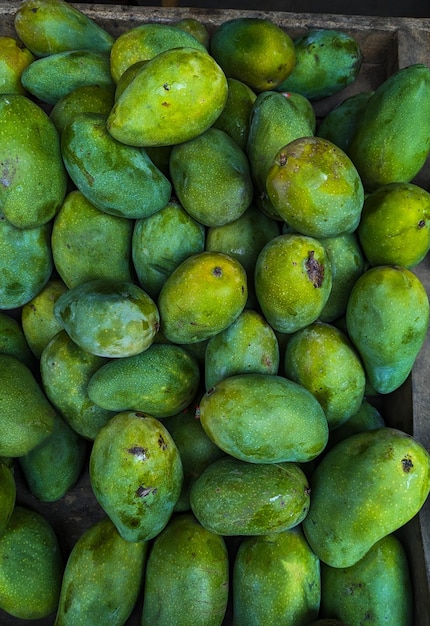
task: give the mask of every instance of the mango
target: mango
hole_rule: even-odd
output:
[[[347,568],[358,562],[376,542],[404,525],[420,510],[430,491],[430,455],[420,442],[401,430],[386,426],[378,429],[355,434],[340,442],[328,451],[317,465],[310,478],[312,497],[309,511],[303,523],[304,532],[313,552],[327,565],[337,568]]]
[[[250,115],[252,108],[257,96],[253,90],[241,81],[233,78],[227,78],[228,86],[228,93],[225,105],[220,115],[214,122],[213,127],[224,131],[233,139],[242,150],[246,150],[250,120]]]
[[[107,116],[113,106],[114,96],[112,88],[95,84],[77,86],[63,96],[53,105],[49,114],[51,120],[57,129],[60,135],[68,123],[72,121],[80,113],[97,113]]]
[[[364,91],[349,96],[343,100],[337,105],[326,113],[320,122],[316,132],[317,136],[324,138],[335,144],[345,152],[348,152],[349,146],[361,115],[365,108],[369,99],[374,92],[372,91]]]
[[[8,466],[5,462],[0,461],[0,537],[2,536],[8,524],[15,507],[16,501],[16,495],[17,489],[13,469]]]
[[[173,26],[193,35],[198,41],[203,44],[206,49],[209,49],[210,35],[208,28],[201,20],[194,17],[184,17],[174,22],[173,21]]]
[[[89,467],[90,482],[96,499],[114,524],[122,538],[127,541],[136,542],[148,541],[158,535],[168,522],[181,492],[183,472],[179,451],[169,433],[159,420],[143,413],[127,411],[116,415],[100,430],[94,441],[90,456]]]
[[[119,78],[116,84],[115,89],[114,98],[114,102],[116,102],[135,77],[138,72],[143,65],[147,63],[147,60],[142,60],[134,63],[128,67],[124,71]]]
[[[143,606],[141,620],[142,626],[149,626],[155,623],[160,626],[172,624],[179,626],[189,625],[191,616],[194,622],[204,626],[221,626],[226,612],[229,593],[229,559],[224,538],[202,527],[191,513],[185,513],[173,518],[155,539],[148,557],[145,574],[143,594]]]
[[[26,48],[22,42],[13,37],[5,36],[0,36],[0,94],[17,94],[26,95],[27,93],[21,81],[21,75],[24,70],[35,58],[31,52]]]
[[[328,447],[330,447],[352,435],[357,433],[382,427],[386,425],[385,420],[380,411],[377,407],[370,403],[368,399],[364,398],[357,412],[337,428],[330,432]]]
[[[299,466],[293,463],[268,463],[259,465],[240,460],[229,456],[225,456],[212,462],[195,481],[191,489],[190,497],[191,509],[198,521],[207,529],[214,533],[226,536],[264,535],[283,532],[300,524],[307,514],[309,507],[309,488],[307,478]]]
[[[10,355],[16,357],[31,369],[35,367],[36,363],[32,352],[29,346],[21,324],[17,319],[8,313],[0,311],[0,353]]]

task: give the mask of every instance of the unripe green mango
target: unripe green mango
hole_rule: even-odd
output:
[[[228,93],[225,105],[220,115],[214,122],[213,127],[220,129],[227,133],[237,144],[245,152],[248,138],[251,110],[257,96],[253,90],[241,81],[233,78],[227,78],[228,86]]]
[[[89,463],[90,482],[96,499],[115,525],[122,538],[132,542],[150,540],[160,533],[170,519],[182,488],[183,474],[182,464],[178,450],[170,434],[160,421],[147,414],[127,411],[116,415],[101,429],[94,440]]]
[[[386,265],[370,268],[357,280],[352,289],[347,303],[346,318],[347,331],[362,359],[370,383],[377,392],[384,394],[392,392],[404,382],[410,373],[416,358],[425,340],[429,322],[429,300],[424,286],[418,277],[410,270],[397,266]]]
[[[207,227],[220,226],[238,219],[250,205],[254,193],[249,163],[245,153],[229,135],[220,129],[212,127],[199,135],[182,144],[173,146],[170,156],[169,164],[170,176],[175,194],[186,211],[195,219]]]
[[[354,94],[342,101],[325,115],[319,124],[316,132],[317,136],[325,138],[335,144],[343,150],[347,152],[354,133],[361,115],[367,105],[368,100],[374,92],[372,91],[367,91]]]
[[[52,108],[49,115],[60,135],[68,123],[72,121],[80,113],[97,113],[107,116],[112,108],[114,99],[113,90],[109,87],[103,86],[96,84],[82,85],[77,87],[60,98]]]
[[[224,538],[203,527],[191,513],[185,513],[173,518],[155,539],[148,557],[145,574],[143,594],[143,606],[141,620],[141,626],[167,626],[173,623],[177,626],[189,626],[190,620],[201,626],[221,626],[226,612],[229,593],[229,560]]]
[[[48,519],[39,513],[25,506],[17,505],[0,540],[0,608],[12,616],[27,621],[46,618],[56,611],[63,573],[63,559],[58,539]]]
[[[206,25],[199,19],[192,17],[185,17],[173,22],[173,26],[191,34],[198,39],[207,50],[209,48],[210,38],[210,34]]]
[[[413,595],[411,574],[408,559],[400,540],[391,533],[378,541],[356,564],[346,568],[334,568],[324,563],[321,564],[321,611],[323,615],[334,615],[350,626],[359,626],[363,623],[376,626],[384,623],[402,626],[411,626],[413,622]]]
[[[190,498],[191,508],[198,521],[207,529],[217,534],[231,536],[263,535],[282,532],[300,524],[307,514],[309,507],[309,489],[307,478],[299,466],[293,463],[275,463],[255,464],[226,456],[211,463],[196,480],[191,489]]]
[[[16,357],[31,369],[35,367],[36,363],[32,352],[30,348],[23,330],[22,324],[14,317],[8,313],[0,311],[0,354],[7,354]]]
[[[380,411],[365,398],[358,410],[353,416],[349,417],[347,421],[339,426],[338,428],[330,432],[328,447],[331,447],[340,441],[356,433],[383,427],[386,423]]]
[[[135,219],[151,215],[165,206],[170,199],[171,183],[153,163],[145,150],[119,143],[111,136],[106,127],[106,117],[101,114],[82,113],[66,126],[62,134],[61,147],[65,167],[76,186],[88,200],[98,208],[110,214]]]
[[[16,490],[17,492],[13,468],[12,470],[2,459],[0,462],[0,537],[2,536],[8,524],[15,507],[16,501]]]
[[[386,426],[378,429],[355,434],[340,442],[328,451],[317,465],[310,478],[312,493],[310,509],[303,523],[303,529],[312,549],[323,562],[332,567],[347,568],[358,562],[377,541],[406,524],[422,507],[430,491],[430,455],[421,443],[403,431]]]
[[[328,439],[328,428],[326,416],[321,406],[314,396],[303,386],[282,376],[270,374],[252,373],[232,375],[220,381],[203,395],[200,402],[200,419],[203,427],[208,435],[220,448],[233,457],[252,463],[277,463],[286,461],[307,462],[318,456],[324,448]]]
[[[59,135],[55,127],[45,112],[34,102],[24,95],[14,94],[0,95],[0,135],[1,139],[0,158],[2,169],[0,184],[0,210],[11,224],[18,228],[31,229],[48,223],[55,215],[65,197],[67,181],[66,172],[61,156]]]
[[[366,190],[371,191],[382,185],[393,182],[409,182],[419,173],[430,151],[430,67],[417,63],[399,70],[386,79],[375,91],[367,103],[351,141],[348,152],[360,175]]]
[[[282,624],[286,626],[308,626],[310,621],[318,617],[321,594],[320,571],[320,562],[307,543],[300,525],[283,532],[254,537],[245,537],[239,545],[234,561],[233,572],[233,626],[259,626],[263,624]]]
[[[114,626],[121,626],[126,623],[138,599],[148,552],[148,541],[134,542],[123,539],[110,519],[104,517],[84,531],[74,545],[66,561],[58,606],[54,622],[55,626],[87,626],[91,624],[110,624]]]
[[[27,93],[21,81],[21,76],[23,71],[34,59],[33,54],[19,41],[16,38],[7,36],[0,36],[0,94],[19,94],[26,95]]]

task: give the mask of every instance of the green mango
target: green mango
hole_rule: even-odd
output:
[[[211,127],[200,135],[184,143],[174,146],[171,152],[169,164],[170,176],[174,191],[184,209],[195,219],[207,227],[220,226],[238,219],[251,204],[253,197],[253,186],[249,164],[246,154],[228,134],[219,129]]]
[[[0,354],[7,354],[16,357],[31,369],[35,367],[36,363],[32,352],[28,343],[21,324],[17,319],[8,313],[0,311]]]
[[[245,537],[239,545],[234,561],[233,570],[233,626],[259,626],[263,624],[282,624],[286,626],[308,626],[310,621],[318,616],[321,594],[320,571],[320,562],[307,543],[300,525],[283,532],[254,537]]]
[[[23,71],[35,58],[31,52],[19,41],[15,37],[5,36],[0,36],[0,94],[16,94],[27,95],[26,90],[22,84],[21,77]]]
[[[0,462],[0,539],[3,534],[8,524],[15,507],[16,501],[16,493],[17,491],[13,468],[9,467],[2,459]]]
[[[226,613],[229,591],[229,559],[224,538],[202,527],[191,513],[184,513],[172,519],[154,541],[146,565],[143,594],[143,606],[140,625],[145,626],[167,626],[173,623],[177,626],[188,626],[191,621],[202,626],[221,626]]]
[[[99,368],[90,378],[87,388],[88,396],[94,403],[103,408],[116,411],[131,410],[146,412],[157,418],[170,416],[186,408],[195,396],[200,381],[200,371],[195,358],[179,345],[167,343],[153,343],[149,348],[139,354],[110,361]]]
[[[115,358],[135,355],[147,349],[151,344],[159,327],[159,313],[155,303],[140,287],[132,282],[100,278],[81,283],[63,293],[56,301],[54,307],[54,314],[72,339],[82,348],[95,355]]]
[[[386,422],[377,407],[372,404],[365,398],[364,398],[357,412],[337,428],[330,432],[328,445],[326,449],[354,434],[361,432],[378,428],[385,426]]]
[[[114,96],[114,102],[116,102],[135,77],[139,71],[147,62],[147,60],[142,60],[134,63],[125,69],[119,78],[116,84]]]
[[[259,312],[251,309],[245,309],[239,316],[228,328],[209,339],[205,353],[205,385],[208,390],[222,380],[235,374],[248,373],[277,374],[279,366],[279,345],[275,332]]]
[[[370,384],[378,393],[387,394],[398,388],[409,376],[416,358],[425,340],[429,322],[429,300],[424,286],[418,277],[412,271],[402,267],[389,265],[370,268],[357,280],[352,289],[347,303],[346,318],[347,331],[362,359]]]
[[[193,35],[206,49],[209,49],[210,41],[210,34],[208,28],[201,20],[194,17],[184,17],[172,23],[173,26]]]
[[[2,168],[0,191],[0,210],[11,224],[17,228],[28,229],[39,227],[49,222],[57,212],[65,196],[67,183],[66,171],[61,156],[59,135],[55,127],[45,112],[34,102],[24,95],[14,94],[0,95],[0,134],[2,138],[0,153]]]
[[[192,511],[199,522],[210,531],[220,535],[231,536],[265,535],[271,533],[279,533],[294,527],[301,523],[308,511],[310,498],[307,478],[297,464],[291,463],[273,463],[257,464],[239,460],[230,456],[226,456],[212,462],[195,481],[191,488],[190,501]]]
[[[47,397],[63,418],[76,433],[89,440],[94,440],[97,433],[117,412],[101,408],[90,400],[87,391],[87,386],[93,374],[103,365],[107,362],[107,358],[94,355],[79,347],[69,336],[65,330],[60,330],[45,346],[40,356],[40,370],[42,387]]]
[[[203,252],[205,245],[205,228],[186,211],[177,200],[172,199],[165,207],[153,215],[135,221],[133,229],[131,246],[133,266],[135,270],[139,284],[153,299],[157,298],[167,278],[180,263],[193,254]]]
[[[214,122],[213,127],[222,130],[232,138],[242,150],[246,150],[250,121],[250,116],[252,108],[257,96],[253,90],[241,81],[233,78],[227,78],[228,86],[228,93],[225,105],[220,115]]]
[[[310,100],[301,94],[297,92],[287,91],[281,91],[282,95],[290,100],[298,110],[301,110],[305,118],[307,118],[313,133],[315,135],[317,124],[316,113],[313,105]]]
[[[326,113],[320,122],[316,132],[317,136],[324,138],[330,141],[347,153],[350,143],[362,113],[367,105],[368,100],[374,92],[372,91],[366,91],[354,94],[348,97]]]
[[[265,317],[274,330],[285,333],[292,333],[317,320],[328,300],[332,287],[332,274],[328,254],[322,243],[318,239],[295,233],[278,235],[266,244],[257,257],[254,276],[257,300]]]
[[[75,6],[64,0],[24,0],[16,9],[14,21],[14,26],[19,38],[36,56],[41,57],[68,50],[87,49],[97,50],[109,53],[115,38],[83,12]]]
[[[115,525],[121,537],[127,541],[136,542],[148,541],[158,535],[170,519],[182,488],[183,474],[182,464],[178,450],[170,434],[160,421],[148,414],[126,411],[117,414],[100,430],[94,441],[90,456],[89,467],[90,482],[96,499]]]
[[[409,182],[416,176],[423,166],[430,149],[430,67],[417,63],[401,69],[390,76],[377,88],[369,100],[362,114],[349,146],[348,153],[359,173],[366,190],[371,191],[382,185],[393,182]]]
[[[112,108],[114,99],[113,91],[111,88],[97,84],[91,84],[89,85],[82,85],[77,87],[60,98],[52,108],[49,114],[51,120],[57,129],[60,135],[68,123],[72,121],[79,113],[97,113],[107,116]]]
[[[351,626],[359,626],[364,623],[369,625],[394,624],[401,626],[413,626],[413,608],[414,604],[411,575],[408,559],[402,544],[395,535],[391,534],[377,541],[358,562],[348,568],[334,568],[322,563],[321,568],[321,611],[323,615],[333,615]]]
[[[226,75],[208,52],[187,46],[165,50],[148,61],[140,70],[127,88],[115,103],[107,120],[107,128],[113,137],[124,144],[143,147],[172,145],[184,142],[196,137],[210,127],[220,114],[225,104],[228,93],[228,85]]]
[[[241,460],[253,463],[277,463],[286,461],[307,462],[318,456],[326,446],[328,438],[328,426],[325,414],[321,406],[314,396],[303,386],[280,375],[256,373],[244,373],[231,376],[222,380],[204,394],[200,402],[200,420],[208,436],[226,453]]]
[[[134,222],[130,219],[106,213],[96,207],[78,190],[73,190],[68,193],[53,222],[51,240],[51,245],[54,264],[57,272],[68,288],[72,288],[82,283],[97,279],[106,279],[122,281],[131,281],[131,244]],[[106,241],[110,242],[109,249],[106,248]]]
[[[316,466],[310,478],[312,497],[309,511],[303,523],[303,529],[311,547],[321,561],[332,567],[347,568],[358,562],[376,542],[406,524],[422,507],[430,491],[430,455],[421,443],[403,431],[386,426],[381,428],[355,434],[340,442],[328,451]]]
[[[306,388],[314,395],[324,410],[331,431],[344,423],[358,411],[364,399],[366,380],[366,374],[359,355],[348,336],[333,325],[317,321],[298,331],[290,337],[286,346],[284,361],[285,376]]]
[[[148,552],[148,542],[135,542],[124,540],[119,534],[116,528],[109,518],[104,518],[84,530],[74,545],[66,561],[62,582],[60,596],[55,618],[54,626],[87,626],[91,624],[110,624],[114,626],[123,626],[131,614],[138,599]]]
[[[76,186],[89,201],[101,210],[113,215],[134,219],[145,217],[158,211],[169,202],[171,191],[171,183],[153,163],[144,149],[128,146],[113,139],[106,127],[106,117],[101,114],[82,113],[66,126],[62,134],[61,146],[65,167]]]
[[[5,354],[0,354],[0,387],[2,391],[0,398],[0,456],[21,457],[41,443],[51,434],[54,428],[56,411],[49,402],[41,386],[29,368],[16,357]]]
[[[323,618],[317,620],[310,623],[309,626],[349,626],[349,625],[336,619],[328,618]]]
[[[361,68],[363,57],[359,42],[351,35],[338,29],[320,28],[307,30],[305,33],[294,39],[294,46],[296,58],[296,63],[291,73],[276,89],[283,91],[292,91],[300,93],[311,101],[316,100],[336,94],[353,82],[357,77]]]
[[[25,621],[47,618],[56,610],[59,597],[63,570],[63,559],[58,539],[48,519],[43,515],[25,506],[17,505],[0,540],[0,608],[12,616]]]

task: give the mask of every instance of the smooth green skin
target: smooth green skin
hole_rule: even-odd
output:
[[[174,191],[185,210],[195,219],[207,227],[221,226],[239,218],[251,204],[254,192],[249,163],[246,154],[228,134],[217,128],[212,127],[188,142],[174,146],[171,152],[169,164],[170,176]]]
[[[127,541],[122,538],[109,518],[104,518],[85,530],[74,545],[66,561],[58,607],[55,619],[54,626],[87,626],[91,624],[110,624],[114,626],[121,626],[126,623],[136,603],[140,589],[149,546],[148,542],[137,542]]]
[[[357,563],[376,542],[405,524],[420,510],[430,491],[430,455],[418,441],[403,431],[386,426],[378,429],[352,435],[329,450],[316,467],[310,479],[312,494],[310,509],[303,523],[303,529],[311,547],[320,560],[332,567],[347,568]]]
[[[345,314],[348,299],[352,288],[357,279],[362,275],[367,267],[367,263],[360,245],[357,234],[358,233],[354,232],[327,238],[321,238],[320,241],[325,248],[329,259],[332,275],[332,289],[328,299],[319,317],[320,320],[326,322],[332,322],[338,319]]]
[[[0,608],[13,616],[23,620],[30,620],[46,618],[56,610],[59,597],[63,570],[63,559],[57,537],[49,521],[43,516],[35,511],[17,504],[12,514],[8,525],[0,539]]]
[[[343,424],[336,429],[330,432],[329,441],[327,447],[331,447],[342,440],[352,435],[357,433],[382,427],[386,425],[385,421],[378,409],[365,398],[362,403],[357,412],[352,416]]]
[[[210,38],[210,34],[207,27],[203,22],[198,19],[191,17],[183,18],[177,21],[172,24],[173,26],[191,34],[207,49],[209,48]]]
[[[87,386],[93,374],[103,365],[107,362],[106,358],[94,355],[80,348],[69,336],[65,330],[60,330],[46,345],[40,356],[40,370],[43,390],[50,401],[73,430],[86,439],[93,440],[98,432],[116,413],[100,407],[90,400],[87,391]]]
[[[32,372],[22,361],[11,355],[0,354],[0,386],[2,393],[0,400],[0,456],[21,457],[40,444],[50,435],[54,428],[56,411],[50,404],[41,387]]]
[[[209,128],[220,114],[226,102],[228,91],[227,78],[217,63],[207,52],[188,47],[167,50],[158,54],[147,62],[141,69],[113,106],[107,121],[108,130],[115,139],[128,145],[144,147],[174,145],[194,138]]]
[[[419,278],[408,269],[396,266],[378,266],[369,269],[357,280],[353,287],[347,304],[346,317],[347,332],[362,358],[369,382],[378,393],[384,394],[392,392],[404,382],[410,373],[416,358],[425,340],[429,322],[429,303],[426,291]]]
[[[114,102],[118,100],[121,95],[136,76],[142,66],[143,67],[147,62],[147,60],[142,60],[134,63],[125,69],[117,81],[115,89]]]
[[[359,73],[362,62],[362,54],[360,46],[353,36],[339,30],[325,29],[312,29],[294,40],[296,63],[293,70],[277,89],[282,90],[299,92],[308,99],[314,101],[338,93],[354,81]]]
[[[205,626],[221,626],[226,612],[229,592],[229,559],[224,538],[202,527],[191,513],[185,513],[173,518],[155,540],[148,557],[145,574],[143,597],[143,607],[140,625],[151,626],[155,623],[160,626],[168,626],[173,623],[177,626],[188,626],[191,618],[194,624]]]
[[[369,99],[374,92],[372,90],[351,95],[341,102],[327,113],[320,122],[316,131],[316,135],[324,138],[330,141],[346,152],[347,152],[353,135],[357,126],[359,119],[367,104]]]
[[[357,232],[362,249],[370,265],[397,265],[411,269],[420,263],[430,250],[430,193],[421,187],[411,183],[391,183],[380,187],[368,195],[364,203],[361,219]]]
[[[1,170],[0,201],[1,211],[12,225],[18,228],[29,229],[36,228],[48,223],[53,218],[63,201],[66,191],[67,180],[65,168],[61,158],[60,143],[58,132],[46,113],[34,102],[24,95],[11,94],[9,95],[0,95],[0,160],[2,164]]]
[[[228,86],[228,94],[226,103],[220,115],[214,123],[213,127],[224,131],[234,140],[241,149],[245,151],[248,137],[251,111],[257,96],[253,90],[241,81],[233,78],[227,78]]]
[[[214,386],[220,381],[232,375],[246,373],[278,374],[279,364],[279,345],[275,332],[259,312],[251,309],[245,309],[239,316],[228,328],[209,339],[205,353],[205,385],[207,390]]]
[[[35,58],[31,52],[20,42],[16,38],[7,36],[0,36],[0,94],[20,94],[25,95],[26,91],[21,82],[21,75],[23,71]]]
[[[25,0],[16,10],[14,22],[15,29],[20,39],[36,56],[41,57],[68,50],[87,49],[99,50],[108,53],[115,39],[91,18],[64,0]]]
[[[330,430],[335,429],[344,423],[358,411],[364,398],[366,382],[366,374],[357,351],[347,335],[332,325],[318,321],[292,334],[287,343],[284,358],[284,369],[286,377],[302,385],[312,393],[321,405],[326,415]]]
[[[332,275],[328,254],[321,242],[314,238],[294,233],[280,235],[267,243],[263,248],[257,258],[254,276],[255,289],[258,302],[266,319],[275,331],[290,333],[294,332],[317,320],[327,301],[332,288]]]
[[[378,87],[366,105],[350,144],[348,154],[358,170],[366,190],[371,191],[382,185],[393,182],[410,182],[423,166],[430,149],[430,68],[422,64],[413,64],[395,72]]]
[[[305,235],[318,238],[331,237],[354,232],[359,224],[364,198],[364,189],[358,173],[354,165],[347,155],[334,144],[320,137],[301,137],[291,142],[279,150],[267,172],[266,187],[269,198],[279,215],[295,230]]]
[[[56,318],[54,312],[54,305],[59,296],[67,291],[67,287],[61,279],[51,278],[41,290],[28,302],[21,308],[21,322],[22,328],[26,341],[34,356],[39,360],[43,350],[49,341],[59,332],[63,329],[62,325]]]
[[[328,438],[328,426],[325,414],[321,406],[314,396],[305,387],[280,375],[256,373],[244,373],[231,376],[222,380],[204,394],[200,402],[200,420],[208,436],[226,453],[238,459],[257,464],[287,462],[307,462],[317,457],[325,448]]]
[[[122,281],[131,281],[131,244],[134,222],[130,219],[109,214],[97,208],[78,190],[72,190],[66,197],[53,222],[51,241],[52,254],[55,267],[59,275],[68,288],[72,288],[80,284],[96,279],[106,279]]]
[[[210,338],[227,327],[240,315],[246,304],[248,292],[246,271],[235,258],[222,253],[205,251],[193,255],[184,260],[167,279],[160,292],[157,302],[161,320],[161,331],[168,341],[182,344],[197,343]]]
[[[82,113],[66,126],[62,134],[61,148],[66,169],[76,186],[91,203],[101,210],[110,214],[127,218],[137,219],[151,215],[165,206],[169,202],[172,185],[166,177],[153,163],[144,149],[124,145],[115,140],[109,133],[106,126],[106,117],[100,114]]]
[[[1,460],[0,463],[0,539],[3,534],[8,524],[15,507],[16,501],[16,486],[13,469]]]
[[[249,17],[241,17],[223,21],[212,34],[210,44],[210,53],[220,65],[228,77],[239,79],[257,92],[273,89],[290,75],[296,62],[295,46],[292,39],[285,31],[269,19]]]
[[[257,537],[246,537],[240,544],[234,561],[233,572],[233,626],[259,626],[263,624],[282,624],[286,626],[308,626],[310,621],[318,616],[321,592],[320,573],[320,562],[308,545],[300,526],[281,533],[265,535]]]
[[[200,371],[196,359],[181,346],[168,343],[154,343],[145,351],[137,355],[109,362],[99,368],[90,378],[87,388],[89,398],[99,406],[106,409],[119,411],[131,409],[148,413],[158,418],[170,416],[186,408],[195,396],[200,380]]]
[[[116,414],[99,432],[94,440],[89,463],[89,472],[91,485],[98,502],[115,525],[122,538],[130,542],[147,541],[158,535],[168,522],[181,492],[183,477],[182,465],[178,449],[169,433],[159,420],[147,414],[128,411]]]
[[[116,358],[136,355],[147,349],[152,343],[159,326],[159,314],[156,304],[138,285],[127,281],[105,279],[101,278],[78,284],[61,295],[56,301],[54,307],[54,314],[72,339],[83,349],[98,356]]]
[[[371,625],[396,624],[400,626],[411,626],[413,622],[413,592],[408,560],[403,547],[398,538],[391,534],[381,539],[354,565],[348,568],[334,568],[322,563],[321,568],[321,615],[333,615],[351,626],[359,626],[364,623]]]
[[[293,463],[279,463],[255,464],[227,456],[211,463],[196,480],[191,489],[190,500],[192,512],[203,526],[212,532],[225,536],[252,535],[256,536],[282,532],[300,524],[306,515],[309,508],[309,496],[308,481],[299,466]]]
[[[80,113],[98,113],[107,116],[112,108],[114,99],[113,90],[108,87],[95,84],[78,86],[74,89],[63,96],[52,108],[49,115],[60,135],[68,123],[72,121]]]
[[[197,221],[175,200],[171,200],[165,207],[153,215],[136,221],[133,230],[131,247],[133,264],[139,284],[153,299],[157,298],[167,278],[180,263],[193,254],[203,252],[205,245],[205,227]]]
[[[8,313],[4,312],[0,312],[0,354],[8,354],[17,358],[23,362],[31,369],[35,366],[35,359],[24,334],[22,324],[14,317]]]
[[[112,76],[116,84],[128,68],[138,62],[150,60],[158,54],[167,50],[180,47],[194,48],[202,52],[207,52],[207,48],[192,35],[178,28],[172,24],[154,23],[149,22],[128,29],[117,37],[112,47],[110,59]]]

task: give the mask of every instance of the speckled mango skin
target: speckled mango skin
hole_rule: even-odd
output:
[[[192,616],[192,621],[202,626],[221,626],[226,612],[229,590],[229,562],[226,544],[223,537],[212,532],[202,526],[191,513],[184,513],[170,520],[168,524],[154,541],[146,566],[144,585],[144,597],[141,621],[141,626],[151,626],[155,623],[160,626],[167,626],[173,623],[177,626],[188,626]]]
[[[23,71],[35,58],[31,52],[20,42],[16,38],[7,36],[0,36],[0,93],[5,94],[5,93],[26,94],[26,90],[21,82],[21,75]]]
[[[321,460],[310,477],[312,497],[309,511],[303,523],[304,533],[311,547],[320,560],[332,567],[348,568],[358,562],[375,543],[408,522],[422,506],[430,492],[430,456],[424,447],[410,435],[396,429],[387,426],[353,435],[334,446]]]
[[[345,99],[327,113],[320,122],[316,131],[316,135],[327,139],[342,149],[347,152],[361,114],[366,106],[369,99],[374,91],[364,91],[350,96]]]

